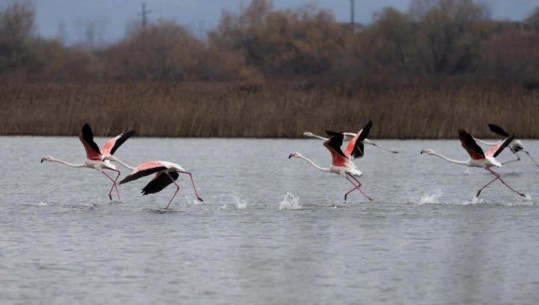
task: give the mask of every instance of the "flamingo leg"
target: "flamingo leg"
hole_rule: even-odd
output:
[[[496,179],[495,179],[489,183],[489,184],[495,180],[497,179],[501,182],[507,187],[514,192],[523,197],[526,197],[526,194],[522,193],[519,192],[514,189],[510,186],[502,179],[501,179],[500,175],[493,171],[494,170],[488,169],[487,170],[489,171],[494,175],[496,176]]]
[[[360,186],[362,185],[358,179],[357,179],[353,176],[349,174],[346,174],[346,177],[348,181],[354,185],[354,188],[349,191],[345,194],[344,199],[346,202],[348,194],[355,190],[357,190],[366,197],[369,201],[373,201],[373,199],[371,197],[361,190]]]
[[[201,202],[203,202],[203,200],[199,195],[196,188],[192,175],[190,172],[178,171],[178,173],[186,174],[189,175],[190,179],[191,179],[192,185],[198,200]]]
[[[535,165],[539,167],[539,164],[534,160],[536,159],[533,159],[531,155],[530,155],[528,151],[524,150],[521,151],[523,151],[527,154],[530,159],[535,163]]]
[[[165,208],[165,209],[169,209],[168,208],[172,202],[174,198],[180,189],[180,187],[176,182],[170,175],[167,171],[166,175],[167,174],[171,180],[176,186],[177,188],[170,200],[166,207]]]
[[[517,157],[517,159],[512,160],[504,162],[502,162],[502,166],[503,165],[514,162],[519,161],[521,160],[520,156],[516,153],[514,153]]]
[[[112,184],[111,188],[108,194],[110,200],[112,200],[112,196],[111,194],[113,189],[116,189],[116,191],[119,201],[121,201],[120,195],[117,186],[117,181],[121,173],[117,170],[109,169],[117,173],[116,178],[114,179],[110,177],[107,173],[102,170],[101,171],[110,181],[111,179]]]

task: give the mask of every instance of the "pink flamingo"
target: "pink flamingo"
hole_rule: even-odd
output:
[[[363,145],[360,145],[367,136],[372,126],[372,121],[369,121],[349,142],[344,154],[340,148],[343,142],[344,134],[335,132],[327,131],[329,139],[325,141],[323,145],[328,149],[332,157],[332,163],[330,167],[322,167],[299,153],[295,152],[289,155],[289,159],[293,157],[303,159],[320,171],[338,174],[344,176],[354,187],[344,195],[344,199],[346,202],[348,194],[355,190],[357,190],[365,196],[370,201],[374,200],[360,189],[361,185],[360,181],[356,178],[362,175],[361,171],[356,167],[352,160],[363,155]]]
[[[178,192],[180,187],[176,181],[179,177],[179,173],[188,175],[191,179],[192,185],[198,200],[203,202],[202,198],[199,196],[191,173],[187,171],[177,164],[165,161],[150,161],[139,164],[135,167],[132,172],[121,181],[120,180],[120,185],[155,173],[155,177],[143,188],[141,193],[144,195],[156,193],[162,190],[171,183],[175,184],[177,188],[165,209],[167,209]]]
[[[112,183],[111,189],[108,194],[110,200],[112,200],[112,190],[115,189],[119,200],[121,201],[117,185],[117,181],[120,175],[120,171],[117,170],[115,165],[110,162],[111,159],[117,161],[119,160],[112,156],[119,147],[130,137],[136,132],[131,130],[121,134],[107,141],[101,150],[99,148],[93,139],[93,133],[91,127],[87,124],[83,125],[79,138],[85,148],[86,154],[86,159],[84,163],[75,164],[49,156],[43,157],[41,160],[41,164],[45,161],[60,163],[70,167],[79,168],[89,168],[94,169],[104,174]],[[114,179],[105,172],[106,169],[118,173]],[[122,161],[121,164],[125,164]]]
[[[458,132],[461,144],[466,151],[467,151],[471,158],[470,160],[463,161],[451,159],[436,152],[431,149],[422,150],[421,154],[425,153],[439,157],[451,163],[473,167],[481,167],[487,170],[495,176],[495,178],[486,184],[477,191],[476,196],[478,197],[483,189],[495,181],[498,180],[511,190],[521,196],[526,198],[526,195],[517,191],[510,186],[503,180],[501,179],[500,175],[492,170],[491,167],[502,167],[502,165],[499,161],[495,159],[503,150],[510,143],[514,140],[514,135],[509,136],[502,141],[493,146],[485,153],[483,151],[471,135],[464,130],[459,129]]]

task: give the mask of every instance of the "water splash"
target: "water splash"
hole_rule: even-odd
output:
[[[238,210],[242,210],[247,208],[247,201],[246,201],[242,199],[238,196],[232,195],[222,195],[219,202],[223,202],[221,209],[227,209],[229,205],[235,206],[233,207]]]
[[[439,189],[435,189],[433,193],[426,193],[422,194],[420,198],[413,201],[415,203],[420,204],[418,205],[429,204],[437,204],[441,203],[440,198],[441,200],[442,193],[441,189],[437,188]]]
[[[479,198],[478,196],[474,196],[471,201],[466,201],[461,204],[464,205],[469,205],[482,204],[486,202],[483,198]]]
[[[279,210],[295,210],[300,209],[302,208],[300,204],[299,203],[299,197],[296,196],[289,192],[288,191],[284,198],[279,204]]]

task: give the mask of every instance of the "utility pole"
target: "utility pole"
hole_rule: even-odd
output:
[[[351,3],[350,10],[350,22],[353,29],[355,25],[355,0],[350,0],[350,5]]]
[[[146,30],[147,24],[147,16],[150,12],[151,14],[151,10],[147,10],[146,7],[145,3],[142,3],[142,10],[140,14],[142,18],[142,24],[143,30]]]

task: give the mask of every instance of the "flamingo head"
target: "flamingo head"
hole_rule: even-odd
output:
[[[517,152],[523,150],[525,148],[523,144],[518,140],[513,140],[511,144],[510,148],[513,152]]]
[[[425,153],[430,155],[434,155],[436,153],[431,149],[425,149],[421,151],[420,154],[421,154]]]
[[[312,137],[315,135],[311,132],[307,131],[303,133],[303,136],[308,137]]]
[[[301,154],[300,154],[296,152],[292,152],[294,153],[290,153],[288,157],[290,160],[292,157],[297,158],[301,158]]]
[[[43,163],[45,161],[52,161],[53,159],[53,157],[49,156],[48,156],[41,158],[40,164],[41,163]]]

